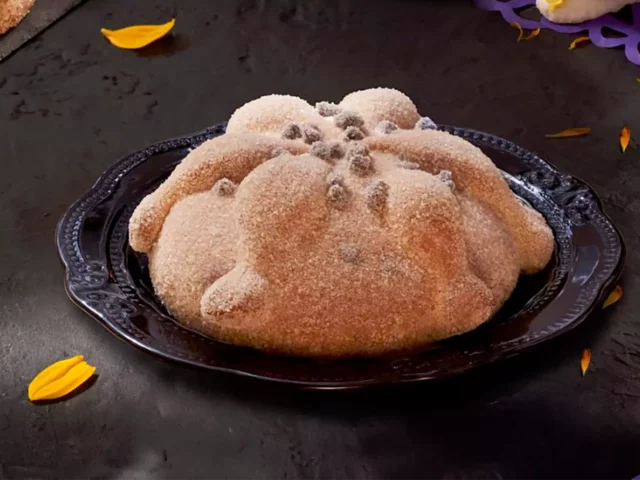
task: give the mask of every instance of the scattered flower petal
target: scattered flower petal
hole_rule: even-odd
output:
[[[572,41],[569,47],[569,50],[573,50],[579,45],[584,43],[591,42],[590,37],[586,36],[582,36],[577,38]]]
[[[619,141],[620,139],[620,145],[623,153],[626,153],[625,152],[629,145],[631,137],[631,133],[630,129],[626,126],[624,126],[621,131]]]
[[[560,132],[552,134],[547,134],[546,137],[549,138],[560,138],[577,137],[587,135],[592,129],[588,127],[578,127],[564,130]]]
[[[581,371],[583,376],[585,375],[590,363],[591,357],[591,350],[587,348],[583,351],[580,364],[581,366]]]
[[[28,389],[28,396],[30,401],[49,400],[56,399],[64,396],[72,392],[90,378],[92,377],[96,369],[85,362],[82,354],[74,357],[59,361],[42,370],[30,383]]]
[[[535,38],[540,34],[541,30],[542,29],[538,28],[534,30],[531,33],[525,37],[522,38],[522,40],[526,41],[531,40]]]
[[[524,32],[522,28],[518,22],[515,21],[510,23],[510,26],[517,29],[519,31],[519,35],[517,41],[518,42],[522,41],[522,40],[524,36]]]
[[[602,308],[604,309],[616,303],[621,299],[623,295],[623,291],[622,287],[618,285],[615,288],[607,298],[604,303]]]
[[[138,49],[144,47],[168,34],[172,29],[175,23],[175,18],[167,23],[160,25],[140,25],[132,26],[116,30],[101,29],[101,33],[115,46],[124,49]]]

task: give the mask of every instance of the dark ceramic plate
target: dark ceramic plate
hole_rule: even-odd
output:
[[[146,258],[133,252],[128,245],[128,221],[136,205],[162,182],[189,151],[206,140],[225,133],[222,124],[191,136],[159,143],[125,157],[104,173],[91,189],[70,208],[59,223],[57,237],[59,253],[66,269],[66,286],[70,299],[118,337],[145,351],[163,358],[199,367],[312,388],[350,388],[425,380],[455,375],[475,367],[513,356],[553,338],[577,326],[599,305],[614,286],[621,272],[624,259],[624,247],[620,234],[605,214],[593,190],[579,180],[558,171],[539,157],[505,140],[481,132],[451,127],[440,127],[466,139],[480,147],[504,173],[506,180],[517,195],[543,214],[554,232],[556,243],[555,255],[547,268],[536,276],[522,277],[512,297],[493,319],[473,332],[441,342],[422,352],[369,359],[337,360],[318,360],[275,356],[214,341],[182,326],[169,316],[154,295],[149,279]]]

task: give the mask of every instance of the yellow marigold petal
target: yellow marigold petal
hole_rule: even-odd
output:
[[[566,0],[548,0],[548,4],[551,12],[552,12],[561,7],[562,7]]]
[[[591,358],[591,352],[588,348],[583,351],[580,364],[581,366],[581,371],[583,376],[584,376],[589,366]]]
[[[138,25],[127,27],[117,30],[101,29],[101,33],[115,46],[124,49],[138,49],[144,47],[168,34],[175,25],[175,18],[163,25]]]
[[[535,38],[540,34],[541,30],[540,28],[537,28],[530,33],[530,34],[525,37],[522,38],[522,40],[526,41],[531,40]]]
[[[34,400],[50,400],[62,397],[72,392],[90,378],[92,377],[95,372],[96,368],[87,364],[86,362],[82,362],[74,367],[62,378],[45,386],[36,392]]]
[[[616,303],[621,299],[623,295],[623,291],[622,287],[618,285],[615,288],[607,298],[604,303],[602,308],[604,309]]]
[[[523,39],[524,35],[524,32],[522,28],[518,22],[515,21],[510,23],[510,26],[517,29],[519,31],[519,35],[517,41],[518,42],[519,42]]]
[[[73,357],[56,362],[43,370],[30,382],[28,389],[28,396],[31,401],[36,393],[36,392],[46,385],[61,378],[73,367],[84,361],[84,358],[81,354]]]
[[[88,365],[84,360],[82,354],[74,357],[57,362],[45,369],[33,379],[28,388],[28,396],[31,401],[46,400],[50,400],[62,397],[73,391],[81,385],[95,373],[95,367]]]
[[[626,126],[624,126],[621,131],[619,141],[620,139],[620,145],[623,153],[625,153],[629,145],[631,137],[631,133],[630,129]]]
[[[572,41],[569,47],[569,50],[573,50],[579,45],[584,43],[591,42],[590,37],[586,36],[582,36],[577,38]]]
[[[587,135],[592,129],[588,127],[578,127],[564,130],[560,132],[552,134],[547,134],[546,137],[549,138],[560,138],[577,137]]]

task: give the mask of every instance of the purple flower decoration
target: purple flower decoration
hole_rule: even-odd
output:
[[[624,46],[627,59],[636,65],[640,65],[640,4],[631,4],[632,14],[632,23],[628,24],[611,15],[605,15],[599,18],[578,24],[566,25],[554,23],[543,17],[539,20],[532,20],[523,18],[518,14],[518,10],[535,5],[535,0],[474,0],[475,4],[482,9],[490,11],[499,11],[504,19],[508,22],[517,22],[525,29],[547,28],[562,33],[574,34],[586,31],[593,44],[602,48],[611,48]],[[607,37],[603,35],[603,28],[608,28],[618,33],[621,37]]]

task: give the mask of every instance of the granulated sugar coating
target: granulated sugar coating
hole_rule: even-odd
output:
[[[340,111],[334,118],[335,125],[339,128],[346,129],[349,127],[359,128],[364,126],[364,121],[358,113],[350,111]]]
[[[333,159],[338,159],[343,157],[345,153],[342,143],[338,141],[331,141],[333,142],[328,142],[328,144],[330,148],[330,157]]]
[[[311,145],[310,154],[324,160],[329,160],[331,157],[331,146],[325,142],[317,141]]]
[[[18,25],[29,12],[36,0],[0,0],[0,36],[12,28]]]
[[[375,127],[375,132],[379,134],[389,134],[398,129],[397,124],[396,126],[393,122],[387,121],[386,120],[381,122]]]
[[[310,124],[304,124],[301,129],[302,131],[302,137],[306,144],[312,144],[319,141],[323,140],[323,135],[321,131],[317,126]]]
[[[340,108],[336,105],[332,103],[328,102],[317,102],[316,105],[316,109],[320,115],[324,117],[335,116],[340,112]]]
[[[554,237],[541,215],[517,201],[492,161],[467,141],[440,131],[414,129],[420,117],[412,100],[394,89],[372,89],[348,95],[337,107],[321,104],[319,111],[297,97],[271,95],[239,107],[229,121],[228,133],[205,143],[189,154],[163,185],[143,200],[130,221],[130,243],[135,250],[149,254],[151,278],[157,294],[177,320],[215,339],[276,353],[306,356],[368,356],[424,346],[432,342],[472,330],[490,318],[511,294],[521,273],[535,273],[546,266],[554,250]],[[283,130],[297,124],[301,133],[314,126],[324,142],[307,144],[304,137],[282,139]],[[354,118],[362,118],[363,140],[344,142],[344,130]],[[399,126],[391,135],[375,130],[382,121]],[[335,112],[352,112],[346,120],[335,123]]]
[[[235,193],[237,187],[233,182],[226,178],[222,178],[214,184],[213,191],[218,195],[226,196],[231,195]]]
[[[346,96],[340,104],[345,110],[356,111],[363,119],[372,131],[381,121],[387,121],[393,123],[401,128],[413,128],[420,117],[414,104],[407,96],[396,90],[385,88],[376,88],[352,93]]]
[[[358,127],[350,126],[345,129],[345,133],[343,137],[344,141],[357,141],[362,140],[365,136],[364,132]]]

